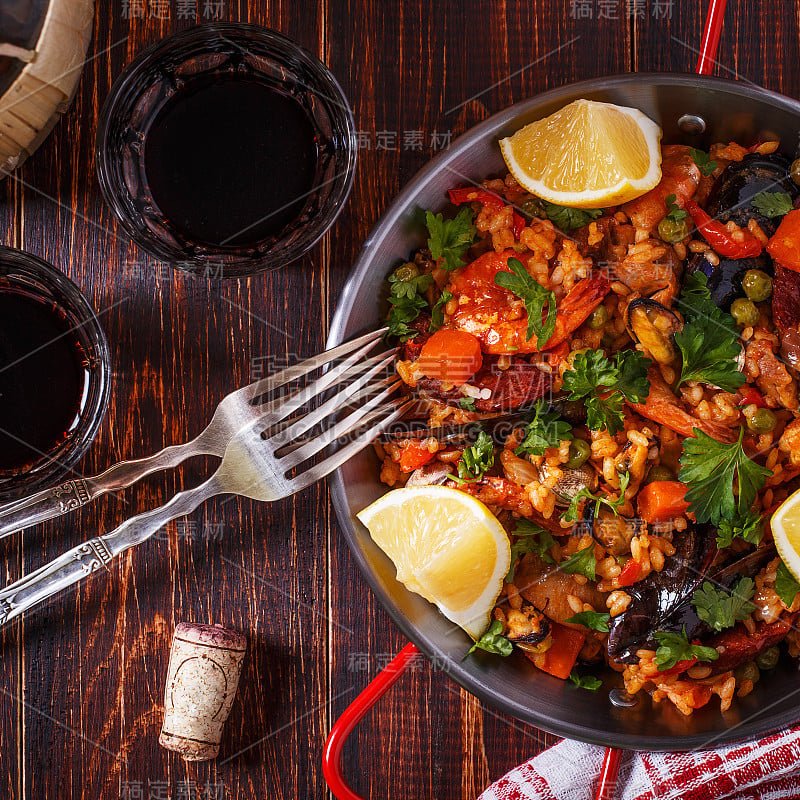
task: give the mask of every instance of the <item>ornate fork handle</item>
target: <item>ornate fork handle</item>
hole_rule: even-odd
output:
[[[97,571],[102,567],[107,567],[111,560],[138,544],[147,540],[171,520],[190,513],[208,498],[225,491],[218,477],[214,475],[204,483],[194,489],[179,493],[166,504],[158,508],[131,518],[110,533],[96,537],[75,547],[0,591],[0,626],[31,608]]]
[[[75,479],[8,504],[0,508],[0,539],[16,531],[57,517],[85,505],[105,493],[116,491],[129,486],[152,472],[175,467],[191,456],[207,452],[199,438],[191,442],[168,447],[150,457],[117,463],[96,477]]]

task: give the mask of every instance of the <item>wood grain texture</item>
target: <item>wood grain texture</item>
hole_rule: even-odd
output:
[[[178,0],[169,5],[169,19],[125,19],[120,1],[98,6],[90,55],[74,104],[36,155],[12,179],[0,184],[0,240],[40,254],[71,276],[99,311],[114,354],[112,403],[97,440],[79,469],[90,474],[119,459],[144,455],[198,433],[223,395],[268,368],[320,350],[337,297],[361,243],[396,193],[444,142],[516,100],[574,81],[635,69],[692,70],[702,28],[699,4],[672,3],[672,18],[654,19],[650,0],[643,19],[628,18],[625,0],[618,0],[618,19],[598,18],[600,3],[592,1],[593,18],[580,18],[572,0],[390,0],[303,0],[292,4],[257,0],[224,3],[223,18],[267,24],[289,34],[330,66],[351,101],[363,144],[352,195],[333,229],[308,256],[287,268],[237,283],[192,279],[156,264],[127,240],[102,202],[94,175],[93,146],[97,116],[113,80],[138,50],[192,21],[178,18]],[[222,787],[224,798],[325,798],[320,755],[330,724],[404,641],[361,579],[331,515],[324,485],[272,506],[219,498],[163,532],[86,586],[14,626],[1,638],[0,797],[21,800],[217,797],[204,790]],[[365,797],[464,800],[556,739],[488,709],[422,660],[359,727],[346,749],[346,772]],[[174,625],[183,620],[220,623],[248,633],[250,650],[218,761],[188,766],[157,745],[169,644]],[[719,67],[795,97],[800,96],[797,10],[791,1],[760,5],[730,0]],[[98,530],[109,531],[127,516],[163,502],[179,489],[196,485],[214,468],[212,460],[198,459],[60,521],[0,543],[10,580]]]

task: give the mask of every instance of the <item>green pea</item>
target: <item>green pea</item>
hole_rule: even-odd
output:
[[[749,680],[755,683],[759,680],[760,674],[755,662],[748,662],[748,663],[741,665],[734,671],[734,675],[737,684],[740,684],[747,680]]]
[[[738,298],[732,303],[730,312],[737,324],[743,327],[752,326],[758,322],[760,315],[755,303],[751,300],[743,298]]]
[[[761,270],[755,269],[750,269],[745,274],[742,283],[743,288],[748,298],[756,303],[765,301],[772,295],[773,283],[771,277]]]
[[[592,312],[588,319],[588,325],[591,330],[599,330],[605,325],[609,318],[609,314],[605,305],[601,304]]]
[[[588,442],[582,439],[576,438],[571,441],[569,448],[567,461],[565,463],[565,467],[572,469],[582,466],[588,459],[591,453],[591,448]]]
[[[547,216],[544,205],[540,199],[536,197],[531,197],[522,201],[519,205],[519,209],[521,213],[531,219],[534,218],[546,219]]]
[[[747,419],[747,427],[753,432],[759,434],[769,433],[774,429],[777,423],[777,418],[774,412],[767,408],[759,408],[754,414]]]
[[[796,159],[791,165],[790,175],[795,184],[800,185],[800,159]]]
[[[665,217],[659,222],[658,229],[658,233],[661,239],[666,242],[673,243],[682,241],[688,234],[688,226],[685,220],[676,221]]]
[[[419,276],[419,269],[413,262],[407,262],[396,269],[394,273],[395,278],[400,281],[409,281]]]
[[[675,481],[675,473],[665,465],[656,465],[651,467],[647,475],[646,483],[650,483],[660,481]]]
[[[777,646],[773,646],[759,654],[755,661],[755,662],[759,669],[764,670],[771,670],[777,665],[780,654],[779,648]]]

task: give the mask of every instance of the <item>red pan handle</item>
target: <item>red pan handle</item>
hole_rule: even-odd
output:
[[[700,74],[711,74],[716,61],[725,11],[728,0],[710,0],[710,5],[703,36],[696,72]]]
[[[334,724],[327,739],[323,755],[323,774],[330,789],[338,800],[365,800],[349,787],[342,774],[341,755],[345,742],[353,730],[363,718],[403,674],[420,652],[413,643],[408,643],[393,659],[368,685],[348,707]]]

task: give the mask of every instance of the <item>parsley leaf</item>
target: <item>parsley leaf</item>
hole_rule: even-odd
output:
[[[583,209],[561,206],[547,201],[543,201],[545,212],[550,220],[563,231],[570,231],[584,226],[603,215],[602,209]]]
[[[510,291],[523,300],[528,317],[526,339],[530,340],[535,332],[537,336],[537,346],[541,349],[551,337],[554,331],[556,322],[556,303],[554,293],[541,286],[527,271],[520,260],[514,258],[508,258],[507,265],[511,272],[503,270],[497,272],[494,279],[495,284]],[[547,313],[543,321],[542,315],[546,305]]]
[[[758,546],[764,535],[763,517],[760,513],[748,508],[743,515],[736,514],[732,519],[725,518],[721,520],[717,527],[717,533],[716,542],[718,550],[730,546],[735,538],[740,538],[749,543]]]
[[[434,305],[431,314],[431,321],[429,329],[430,332],[434,332],[440,329],[444,322],[444,314],[443,307],[453,298],[453,294],[447,290],[444,290]]]
[[[435,215],[430,211],[426,211],[426,224],[429,232],[428,247],[434,260],[444,259],[440,266],[446,271],[452,271],[464,265],[463,257],[476,238],[477,230],[474,224],[474,216],[471,208],[464,206],[453,220],[444,220],[441,213]]]
[[[719,654],[715,648],[691,644],[687,639],[685,627],[682,634],[669,632],[657,632],[652,635],[659,644],[656,654],[655,662],[660,671],[673,668],[679,662],[684,660],[713,661],[719,658]]]
[[[513,650],[513,644],[507,638],[502,635],[503,625],[501,621],[495,620],[491,624],[487,630],[473,645],[464,657],[469,655],[478,649],[491,653],[503,656],[507,656],[511,654]]]
[[[403,265],[396,270],[388,279],[392,298],[413,300],[416,296],[425,292],[434,280],[430,274],[419,274],[415,265]]]
[[[688,217],[688,212],[687,212],[679,207],[676,202],[676,194],[671,194],[666,197],[665,202],[667,209],[666,219],[675,222],[680,222]]]
[[[565,371],[563,377],[563,389],[569,392],[568,400],[579,400],[586,397],[587,425],[592,430],[606,429],[613,435],[624,428],[623,399],[638,403],[643,402],[649,394],[649,382],[647,378],[647,369],[651,362],[637,351],[631,350],[618,351],[611,360],[599,350],[589,350],[575,354],[571,368]]]
[[[591,691],[597,691],[602,685],[602,680],[592,675],[580,676],[574,671],[569,674],[569,681],[577,687]]]
[[[458,463],[458,477],[453,476],[453,480],[466,483],[475,482],[494,465],[494,442],[484,431],[480,431],[475,443],[467,447],[463,450],[461,459]]]
[[[775,583],[775,590],[786,607],[791,607],[800,588],[800,585],[788,569],[783,561],[780,561],[777,569],[777,573]]]
[[[691,155],[695,163],[699,168],[702,174],[706,176],[709,176],[714,173],[718,166],[717,162],[711,159],[709,154],[701,150],[693,148],[690,148]]]
[[[781,217],[793,210],[793,204],[791,196],[785,192],[776,192],[762,191],[754,196],[751,201],[753,207],[766,217],[771,218]]]
[[[690,503],[688,511],[694,513],[697,521],[720,525],[723,519],[733,519],[738,516],[743,517],[754,504],[758,491],[763,488],[767,476],[772,475],[771,471],[751,460],[746,454],[742,445],[744,428],[740,429],[738,441],[730,444],[721,443],[694,427],[694,436],[684,439],[678,478],[689,487],[685,497]],[[738,480],[738,497],[734,496],[733,485],[735,476]]]
[[[596,562],[594,543],[592,543],[585,548],[577,551],[567,559],[558,565],[558,569],[568,574],[573,574],[578,573],[583,575],[593,582],[596,578],[595,574]]]
[[[408,324],[417,318],[423,309],[427,308],[428,304],[424,297],[417,295],[413,299],[389,297],[389,301],[391,305],[387,320],[388,330],[385,336],[386,338],[394,336],[399,338],[403,342],[413,338],[419,333]]]
[[[543,455],[546,449],[552,447],[558,447],[561,441],[573,439],[570,423],[561,420],[558,412],[553,410],[544,402],[540,400],[535,403],[535,416],[526,426],[524,439],[514,451],[516,455],[530,454],[535,455]]]
[[[517,539],[511,547],[511,565],[504,581],[512,584],[514,580],[516,567],[520,558],[527,553],[536,553],[545,563],[552,564],[556,563],[548,551],[556,542],[550,532],[535,523],[522,519],[517,522],[517,526],[513,533]]]
[[[607,507],[616,515],[618,515],[620,506],[625,502],[625,493],[630,481],[630,473],[626,471],[619,476],[620,487],[619,496],[616,500],[609,500],[606,496],[600,495],[595,496],[585,486],[574,495],[566,512],[562,515],[562,519],[566,522],[578,522],[578,507],[582,499],[591,500],[595,502],[595,516],[599,514],[601,504]]]
[[[459,406],[464,410],[474,412],[476,411],[475,403],[475,399],[470,397],[464,397],[459,400]]]
[[[695,608],[699,619],[705,622],[715,631],[721,631],[734,626],[736,622],[746,619],[755,611],[756,607],[751,601],[755,591],[754,581],[748,577],[743,577],[736,585],[729,590],[716,588],[711,582],[705,581],[701,587],[694,591],[691,601]]]
[[[721,310],[712,300],[707,277],[702,271],[698,270],[684,276],[683,284],[680,295],[676,303],[688,319],[706,318],[720,321],[733,331],[734,325],[732,317]]]
[[[609,632],[609,628],[610,614],[590,610],[580,612],[565,620],[568,623],[572,623],[582,625],[590,629],[604,633]]]

